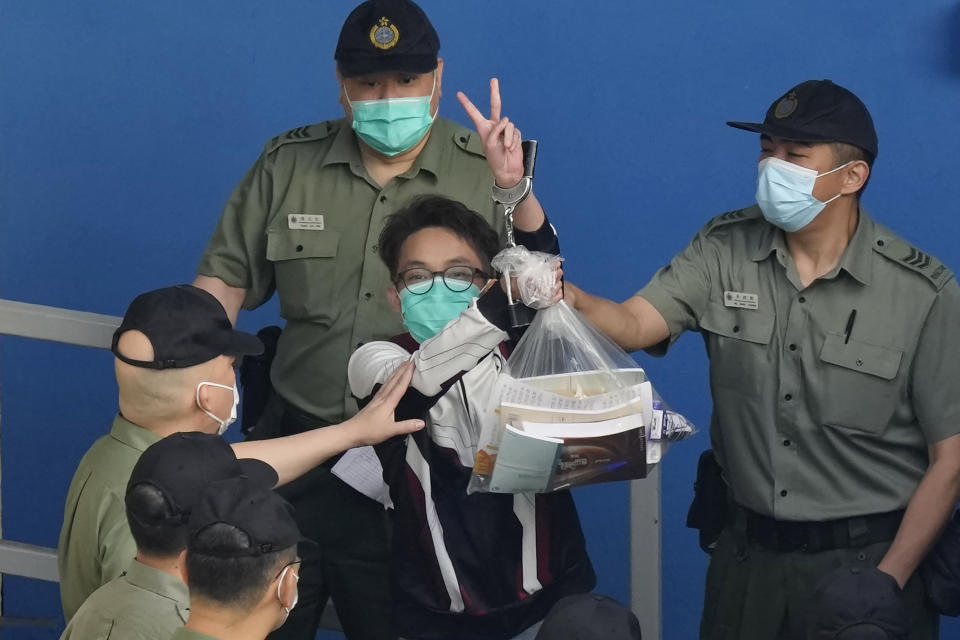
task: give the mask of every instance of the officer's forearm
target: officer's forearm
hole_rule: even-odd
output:
[[[279,476],[278,487],[295,479],[330,458],[352,447],[357,445],[355,436],[339,424],[308,431],[303,433],[267,440],[238,442],[231,445],[238,458],[256,458],[272,466]]]
[[[642,297],[634,296],[619,304],[611,300],[590,294],[566,281],[565,286],[565,299],[622,348],[628,352],[649,347],[658,344],[669,337],[669,328],[660,313],[647,301]]]
[[[960,495],[960,435],[956,435],[935,444],[931,449],[932,463],[909,503],[903,521],[891,546],[878,568],[893,576],[902,587],[909,579],[936,541]]]

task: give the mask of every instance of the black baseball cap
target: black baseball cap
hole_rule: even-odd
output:
[[[111,351],[118,359],[133,366],[156,369],[183,368],[198,365],[222,355],[244,356],[261,354],[264,349],[263,343],[255,335],[235,330],[220,302],[211,294],[204,290],[190,285],[177,285],[152,291],[139,295],[131,302],[120,325],[113,335]],[[134,360],[121,354],[117,347],[121,335],[130,330],[137,330],[145,334],[153,346],[154,357],[152,361]]]
[[[420,74],[432,71],[437,68],[437,56],[440,45],[439,38],[434,28],[421,8],[411,0],[369,0],[359,5],[349,14],[341,30],[334,56],[342,76],[351,77],[375,73],[396,71]]]
[[[762,123],[727,121],[729,126],[788,140],[808,142],[843,142],[859,147],[873,158],[877,157],[878,143],[873,121],[866,107],[860,99],[850,91],[828,80],[809,80],[792,88],[770,106]]]
[[[898,585],[893,577],[873,567],[844,567],[828,575],[818,589],[818,600],[815,611],[816,621],[812,638],[816,640],[907,640],[910,630],[909,615]]]
[[[628,609],[616,601],[604,595],[588,593],[565,596],[551,608],[534,640],[641,640],[641,629],[637,617]]]
[[[204,489],[213,482],[231,478],[246,477],[259,486],[270,488],[276,485],[278,478],[276,471],[268,464],[256,459],[238,459],[229,444],[220,436],[198,432],[184,432],[170,435],[151,445],[143,453],[133,468],[127,487],[127,496],[133,487],[142,484],[152,485],[161,492],[170,508],[171,515],[169,524],[173,526],[185,525]]]
[[[188,549],[206,555],[227,558],[257,556],[290,548],[301,542],[310,542],[301,535],[295,520],[293,507],[277,493],[249,477],[238,477],[212,483],[208,486],[191,515],[189,525],[191,533]],[[247,543],[239,546],[218,538],[215,547],[203,542],[203,534],[209,527],[221,523],[231,525],[246,534]]]

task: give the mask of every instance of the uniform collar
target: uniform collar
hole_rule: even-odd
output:
[[[221,640],[212,636],[206,635],[185,627],[181,627],[176,630],[170,640]]]
[[[127,420],[122,415],[117,414],[110,430],[110,436],[116,440],[141,452],[154,443],[160,440],[160,436]]]
[[[134,559],[126,569],[125,578],[130,584],[175,602],[178,613],[185,623],[189,613],[189,594],[187,586],[183,581],[168,573],[142,563]]]
[[[872,271],[872,249],[876,234],[876,226],[861,204],[859,208],[859,218],[857,227],[837,266],[830,274],[836,274],[842,269],[858,281],[865,285],[870,283]],[[750,257],[755,262],[762,261],[774,252],[785,260],[789,253],[783,231],[771,224],[765,223],[755,248]]]
[[[347,164],[356,175],[366,175],[357,138],[348,119],[342,118],[333,142],[323,161],[323,166],[334,164]],[[442,118],[436,117],[432,126],[429,138],[409,170],[400,177],[411,178],[417,175],[422,168],[437,177],[442,169],[443,138],[453,136],[448,122]]]

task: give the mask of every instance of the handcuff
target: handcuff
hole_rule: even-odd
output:
[[[507,188],[500,187],[494,182],[491,191],[491,196],[494,201],[504,207],[505,223],[508,246],[516,246],[514,236],[513,213],[517,206],[525,200],[532,191],[533,178],[537,151],[537,140],[525,140],[521,142],[524,173],[520,181],[516,184]]]
[[[506,238],[508,248],[516,245],[514,234],[513,213],[517,206],[525,200],[532,191],[533,179],[537,149],[537,140],[525,140],[521,142],[524,174],[518,183],[508,188],[499,187],[495,182],[491,189],[491,196],[495,203],[504,207]],[[511,327],[516,329],[528,326],[536,314],[536,310],[526,306],[522,302],[513,300],[512,289],[509,285],[510,274],[507,270],[504,275],[508,283],[506,290],[508,301],[508,311]]]

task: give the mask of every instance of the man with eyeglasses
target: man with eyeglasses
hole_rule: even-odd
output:
[[[409,331],[391,340],[368,343],[353,353],[348,370],[351,389],[363,405],[395,369],[412,358],[416,369],[411,385],[396,407],[397,416],[422,418],[428,425],[416,438],[392,438],[376,448],[394,507],[391,562],[393,608],[398,632],[407,639],[505,640],[511,638],[532,639],[550,607],[563,596],[589,591],[596,582],[572,498],[566,490],[543,495],[466,493],[483,424],[496,419],[496,384],[511,344],[506,295],[494,278],[489,262],[499,249],[497,234],[483,218],[460,203],[441,197],[426,197],[391,216],[378,240],[379,253],[394,279],[386,297]],[[551,227],[543,217],[534,233],[516,232],[516,240],[530,249],[556,253],[559,245]]]
[[[490,117],[483,116],[461,93],[459,97],[477,130],[472,131],[438,116],[444,68],[437,32],[419,6],[408,0],[371,0],[358,5],[345,20],[335,49],[336,76],[345,117],[293,129],[272,139],[231,196],[199,266],[195,284],[218,297],[234,321],[240,308],[255,309],[277,294],[285,323],[269,373],[274,392],[248,437],[262,440],[339,422],[357,409],[344,376],[351,352],[361,344],[395,335],[402,327],[381,293],[390,285],[389,274],[377,258],[377,239],[387,216],[421,194],[440,194],[465,203],[499,231],[503,229],[502,215],[489,196],[494,185],[510,189],[524,177],[519,130],[501,112],[499,85],[492,80]],[[348,639],[393,639],[388,616],[387,537],[382,506],[347,486],[329,470],[334,460],[281,491],[296,506],[301,531],[321,543],[323,557],[305,557],[302,584],[304,604],[276,637],[313,638],[322,608],[330,596]],[[516,207],[515,226],[533,231],[542,209],[533,195]]]

